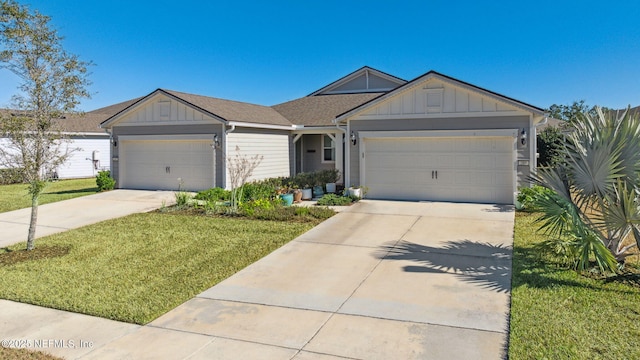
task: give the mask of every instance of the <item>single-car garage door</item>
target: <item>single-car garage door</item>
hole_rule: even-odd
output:
[[[194,191],[207,189],[214,186],[214,152],[211,146],[211,140],[139,140],[124,140],[120,142],[120,173],[119,177],[120,183],[119,188],[163,190],[176,190],[180,188]]]
[[[458,137],[392,138],[369,138],[365,140],[364,155],[364,183],[369,189],[367,197],[377,199],[422,200],[491,203],[513,203],[513,197],[515,176],[514,165],[515,147],[513,137]]]

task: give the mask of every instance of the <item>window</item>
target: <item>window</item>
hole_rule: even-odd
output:
[[[322,161],[325,162],[334,162],[335,160],[335,141],[334,141],[327,135],[322,135],[323,151],[323,156]]]

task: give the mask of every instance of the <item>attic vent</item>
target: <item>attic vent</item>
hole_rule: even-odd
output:
[[[159,101],[158,103],[159,111],[159,115],[161,120],[168,120],[170,115],[170,101]]]
[[[426,96],[427,112],[432,113],[437,112],[441,112],[442,108],[444,88],[428,88],[424,90],[426,91]]]

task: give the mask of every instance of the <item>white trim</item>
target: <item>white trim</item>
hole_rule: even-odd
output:
[[[334,89],[364,74],[368,76],[370,72],[373,75],[379,77],[396,84],[400,86],[407,83],[407,81],[403,79],[398,78],[388,74],[383,73],[378,70],[366,66],[321,88],[308,95],[309,96],[313,96],[322,93],[328,94],[335,93],[340,93],[338,92],[334,92],[329,89]],[[350,91],[350,93],[361,92],[359,91]],[[383,91],[388,91],[388,89]]]
[[[253,128],[275,129],[282,130],[286,130],[290,131],[295,129],[294,125],[277,125],[265,124],[251,123],[232,121],[230,121],[226,124],[233,126]]]
[[[213,144],[213,138],[214,134],[213,133],[209,134],[197,134],[175,135],[121,135],[117,136],[118,141],[187,141],[191,140],[200,141],[205,141],[210,140]]]
[[[469,118],[488,117],[517,116],[530,116],[530,113],[522,111],[498,111],[494,112],[470,112],[448,113],[405,114],[389,115],[359,115],[350,119],[350,121],[367,120],[384,120],[382,121],[401,119],[422,119],[445,118],[458,118],[465,119]]]
[[[327,133],[325,134],[318,134],[321,138],[321,142],[320,140],[321,146],[321,163],[324,164],[335,164],[336,162],[337,150],[337,143],[336,138],[334,135],[332,138],[331,134]],[[332,147],[334,150],[333,155],[334,159],[332,160],[325,160],[324,155],[325,146],[324,143],[324,136],[328,136],[331,140],[334,146]]]
[[[509,106],[521,109],[527,113],[541,114],[540,110],[534,108],[526,104],[520,102],[514,99],[510,99],[475,86],[457,81],[433,72],[428,73],[405,84],[369,102],[355,108],[335,118],[332,122],[337,123],[353,119],[356,115],[381,103],[401,94],[406,91],[415,87],[424,86],[424,83],[428,81],[433,77],[443,82],[483,96],[486,96]],[[459,116],[462,114],[471,114],[469,113],[452,113],[452,116]],[[493,112],[494,115],[501,112]],[[360,119],[366,119],[363,117]]]
[[[96,133],[90,132],[61,132],[61,134],[68,136],[94,136],[107,137],[111,135],[106,132],[94,132]]]
[[[119,124],[118,127],[122,127],[141,126],[141,127],[148,126],[165,126],[170,125],[168,126],[197,125],[219,124],[208,120],[198,121],[180,121],[176,120],[174,121],[157,121],[143,122],[135,123],[137,122]]]
[[[329,126],[311,127],[297,126],[293,129],[293,133],[296,134],[315,134],[320,133],[324,134],[325,133],[338,133],[342,131],[338,130],[337,130],[336,126],[332,125],[333,126]]]
[[[380,93],[389,91],[395,88],[372,88],[374,89],[356,90],[350,90],[332,91],[326,92],[323,94],[332,95],[336,94],[340,94],[371,93]]]
[[[482,129],[480,130],[432,130],[410,131],[361,131],[357,133],[360,140],[368,138],[411,138],[434,137],[505,137],[510,136],[517,138],[520,129]]]
[[[513,203],[515,203],[515,198],[517,194],[517,171],[518,149],[518,141],[519,129],[495,129],[493,130],[456,130],[398,131],[363,131],[359,132],[359,142],[360,146],[359,157],[359,185],[366,186],[366,160],[365,156],[366,150],[366,139],[399,138],[435,138],[458,137],[512,137],[512,193],[514,194]]]

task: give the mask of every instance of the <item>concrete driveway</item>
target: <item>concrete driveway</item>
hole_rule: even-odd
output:
[[[83,358],[108,359],[132,358],[219,359],[473,359],[504,359],[508,337],[512,246],[514,214],[511,207],[470,204],[393,202],[389,201],[362,201],[337,215],[233,276],[152,322],[86,354]]]
[[[36,233],[36,237],[41,237],[110,219],[124,216],[135,213],[152,211],[162,206],[163,202],[169,205],[175,203],[175,194],[170,191],[118,190],[110,191],[39,206],[38,219]],[[5,247],[19,242],[26,241],[30,219],[31,209],[27,208],[4,213],[0,213],[0,247]]]

